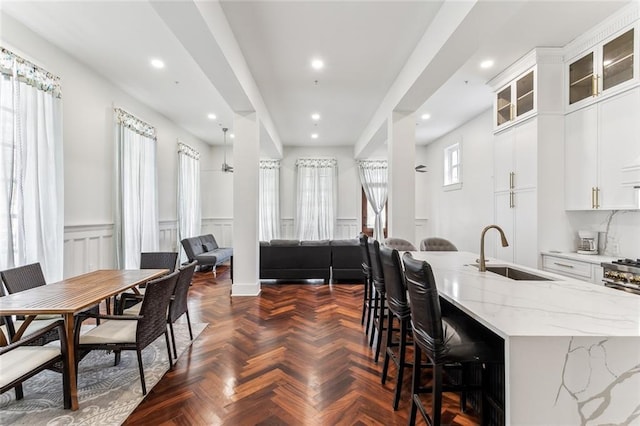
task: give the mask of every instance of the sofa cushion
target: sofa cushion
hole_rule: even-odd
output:
[[[208,252],[212,251],[216,248],[213,243],[209,242],[207,243],[205,243],[202,245],[203,249],[204,252]]]
[[[270,241],[270,245],[273,246],[296,246],[300,245],[300,241],[298,240],[277,239],[274,239]]]
[[[304,240],[300,242],[301,247],[302,246],[326,246],[330,245],[330,240]]]
[[[219,247],[217,243],[217,242],[212,234],[208,234],[200,236],[200,240],[203,246],[212,247],[206,251],[211,251],[212,249],[216,249]]]

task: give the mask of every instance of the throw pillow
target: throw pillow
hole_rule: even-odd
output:
[[[203,250],[204,252],[208,252],[214,250],[214,244],[212,243],[207,243],[203,244]]]

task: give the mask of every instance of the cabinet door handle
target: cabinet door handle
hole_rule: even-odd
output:
[[[509,206],[510,208],[514,208],[515,206],[514,196],[514,192],[512,190],[510,193],[510,201]]]
[[[514,189],[514,182],[515,174],[514,172],[510,172],[509,175],[509,183],[510,189]]]
[[[592,97],[593,97],[597,96],[598,92],[598,76],[595,74],[593,74],[592,79]]]
[[[599,201],[599,191],[600,191],[599,187],[596,187],[595,190],[595,207],[597,210],[600,206]]]
[[[554,262],[554,265],[561,266],[561,267],[574,268],[574,266],[572,265],[556,262]]]
[[[591,197],[592,203],[592,209],[595,209],[595,187],[592,187]]]

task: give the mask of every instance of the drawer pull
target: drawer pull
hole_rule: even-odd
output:
[[[556,262],[554,262],[554,264],[560,266],[570,268],[574,268],[574,266],[572,265]]]

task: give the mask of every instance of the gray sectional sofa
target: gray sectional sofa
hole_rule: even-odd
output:
[[[323,279],[326,283],[330,280],[362,280],[362,263],[358,239],[352,240],[333,240],[311,241],[287,240],[272,240],[268,242],[260,242],[260,279]]]
[[[219,247],[213,235],[210,234],[184,239],[181,242],[190,263],[195,260],[198,261],[199,267],[213,267],[214,275],[216,266],[230,260],[233,255],[233,248]]]

